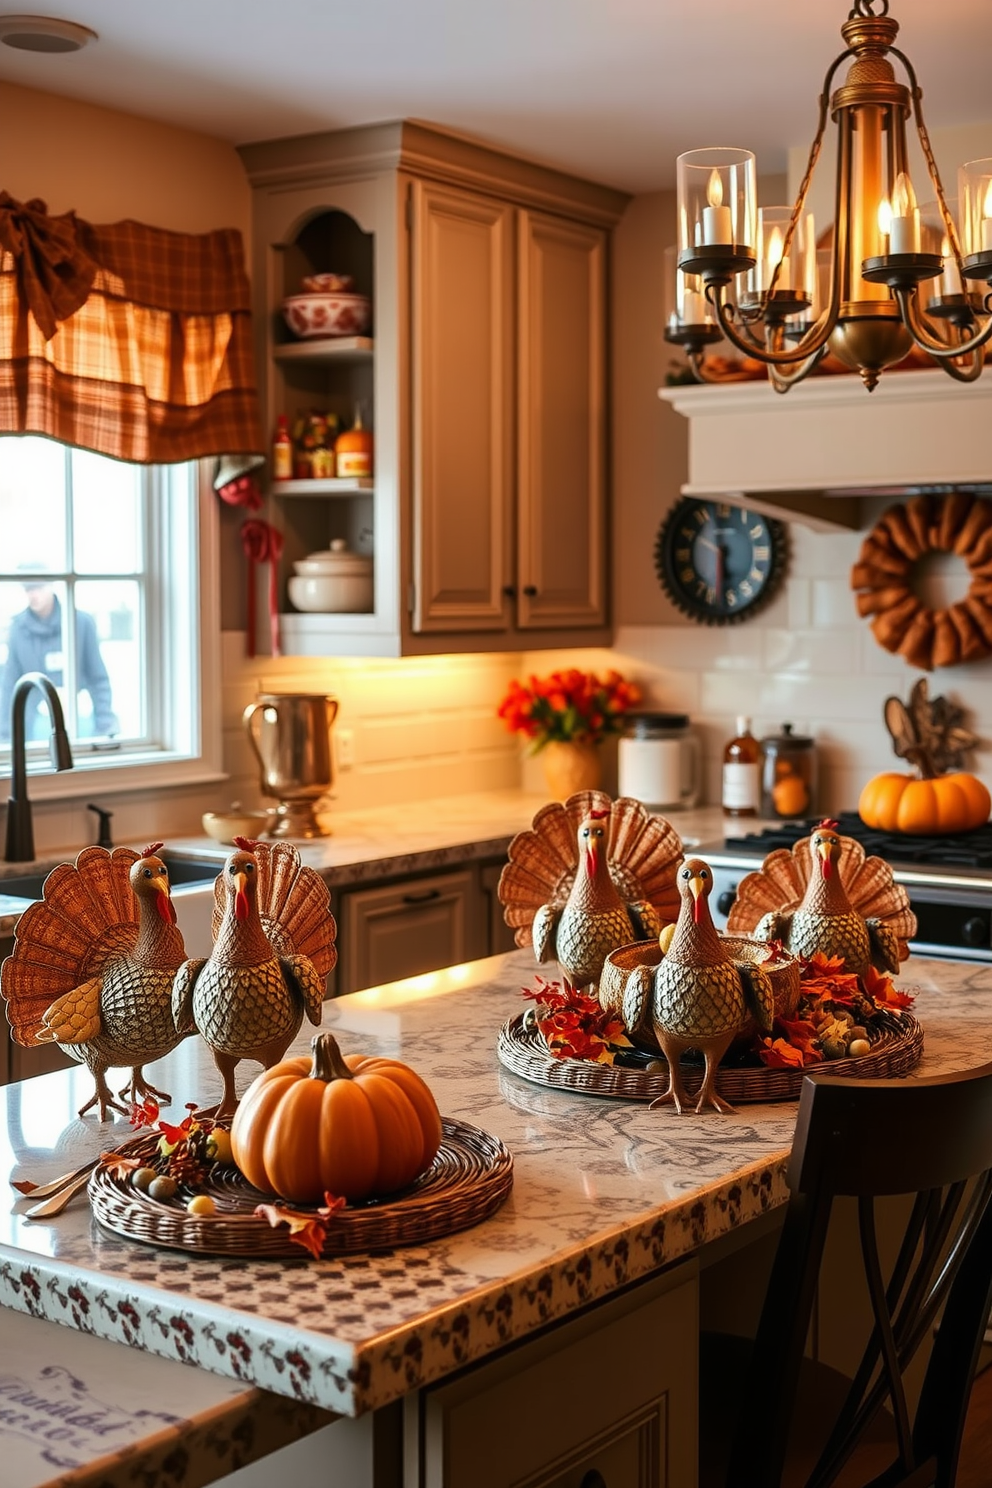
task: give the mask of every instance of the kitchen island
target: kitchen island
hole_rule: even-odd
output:
[[[795,1103],[743,1106],[733,1115],[675,1116],[673,1110],[546,1089],[501,1068],[494,1053],[498,1028],[523,1006],[520,992],[540,971],[528,953],[520,951],[325,1003],[324,1021],[345,1048],[404,1058],[429,1080],[443,1113],[485,1128],[507,1144],[516,1164],[513,1192],[496,1215],[472,1229],[392,1253],[283,1261],[222,1259],[161,1249],[100,1230],[82,1199],[48,1223],[23,1218],[30,1201],[14,1198],[0,1238],[1,1304],[287,1396],[346,1417],[397,1418],[393,1404],[403,1400],[404,1430],[429,1434],[430,1400],[454,1389],[464,1410],[486,1394],[487,1371],[509,1366],[511,1381],[530,1359],[554,1361],[554,1378],[570,1380],[583,1423],[591,1407],[580,1395],[593,1361],[605,1358],[597,1326],[601,1317],[642,1374],[667,1328],[679,1327],[679,1343],[656,1390],[668,1396],[669,1461],[679,1460],[693,1437],[697,1264],[728,1237],[745,1236],[787,1199],[783,1170],[795,1120]],[[91,1091],[87,1072],[72,1069],[13,1085],[4,1092],[3,1163],[8,1178],[44,1181],[129,1138],[130,1126],[75,1116]],[[926,1033],[919,1074],[936,1074],[992,1062],[992,970],[960,963],[909,960],[899,985],[918,994],[914,1010]],[[178,1113],[187,1100],[209,1104],[219,1095],[218,1075],[196,1037],[149,1071],[172,1092]],[[643,1307],[660,1309],[657,1326],[642,1332]],[[461,1477],[428,1475],[408,1481],[460,1484]],[[241,1088],[258,1066],[243,1064]]]

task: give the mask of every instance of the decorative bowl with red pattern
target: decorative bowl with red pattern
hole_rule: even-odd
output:
[[[290,330],[299,338],[359,336],[363,334],[370,324],[371,306],[368,296],[351,293],[308,293],[286,297],[282,304],[283,315]]]

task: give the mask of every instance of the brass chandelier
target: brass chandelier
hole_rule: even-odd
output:
[[[992,337],[992,159],[976,160],[959,168],[958,221],[944,193],[922,113],[922,93],[909,60],[895,45],[899,24],[888,15],[888,0],[857,0],[841,30],[846,49],[828,69],[819,101],[819,122],[804,176],[793,208],[758,208],[754,154],[741,149],[715,148],[686,152],[677,161],[678,242],[673,304],[665,331],[665,339],[684,348],[695,378],[707,382],[704,351],[724,337],[741,352],[766,364],[773,388],[782,393],[807,376],[829,352],[859,374],[870,392],[884,369],[901,361],[916,344],[956,380],[973,381],[982,373],[985,343]],[[830,249],[818,254],[813,221],[806,202],[829,116],[838,126],[834,224]],[[920,208],[908,166],[906,121],[912,114],[936,201]],[[844,82],[831,94],[834,75],[847,58],[853,59]],[[898,82],[891,58],[899,59],[910,83]]]

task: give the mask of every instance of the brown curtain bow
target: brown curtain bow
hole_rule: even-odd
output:
[[[57,217],[48,215],[46,203],[38,198],[19,203],[5,191],[0,191],[0,246],[13,257],[20,292],[47,343],[56,334],[59,322],[67,320],[86,302],[99,267],[82,240],[88,234],[89,226],[70,212]]]

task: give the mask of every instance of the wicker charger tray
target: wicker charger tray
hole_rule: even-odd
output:
[[[469,1227],[492,1215],[507,1198],[513,1183],[513,1159],[501,1140],[468,1123],[444,1117],[442,1144],[429,1170],[400,1196],[343,1207],[328,1220],[324,1256],[381,1250],[428,1241]],[[285,1224],[273,1229],[266,1218],[254,1215],[256,1204],[281,1202],[257,1191],[234,1167],[223,1169],[193,1190],[181,1186],[174,1200],[155,1201],[101,1164],[90,1177],[88,1191],[93,1213],[101,1225],[128,1238],[177,1250],[229,1256],[303,1258],[304,1252]],[[123,1144],[113,1155],[150,1160],[157,1149],[158,1134],[145,1133]],[[190,1215],[184,1206],[193,1193],[207,1193],[215,1200],[217,1213],[207,1216]],[[293,1212],[317,1215],[317,1210],[304,1205],[284,1205]]]
[[[502,1065],[527,1079],[549,1087],[592,1095],[650,1102],[666,1092],[668,1084],[667,1067],[656,1071],[646,1068],[648,1060],[664,1062],[662,1056],[633,1052],[638,1064],[600,1064],[593,1061],[551,1056],[536,1025],[525,1026],[522,1013],[505,1022],[497,1039],[497,1055]],[[807,1069],[828,1069],[831,1075],[865,1078],[891,1078],[905,1075],[917,1065],[923,1052],[923,1029],[916,1019],[904,1011],[881,1013],[874,1026],[868,1030],[871,1052],[856,1058],[836,1059]],[[730,1103],[762,1103],[798,1099],[805,1070],[801,1068],[722,1065],[716,1070],[716,1092]],[[682,1061],[683,1085],[688,1095],[695,1095],[702,1085],[703,1065]]]

